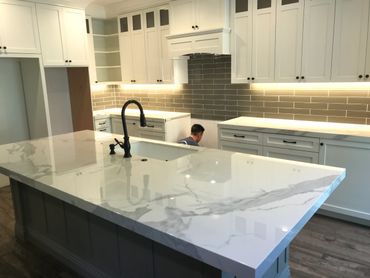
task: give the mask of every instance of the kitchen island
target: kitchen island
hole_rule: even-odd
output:
[[[109,155],[109,146],[113,141],[114,135],[100,132],[83,131],[51,137],[0,146],[0,172],[10,177],[16,217],[16,237],[30,242],[49,252],[86,277],[289,277],[288,250],[289,244],[311,217],[345,177],[345,169],[263,157],[232,152],[174,144],[136,138],[131,138],[133,158],[124,159],[118,149],[116,155]]]

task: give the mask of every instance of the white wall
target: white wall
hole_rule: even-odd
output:
[[[72,117],[71,110],[69,91],[68,79],[67,72],[66,68],[45,68],[45,75],[47,91],[52,135],[54,135],[71,132],[73,131]]]
[[[196,124],[201,124],[205,129],[202,140],[199,144],[201,146],[212,148],[218,148],[218,134],[217,125],[218,121],[200,119],[192,118],[191,121],[191,125]],[[190,130],[189,133],[190,135]]]

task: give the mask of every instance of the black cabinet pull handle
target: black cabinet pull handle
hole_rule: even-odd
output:
[[[95,81],[95,83],[98,83],[98,81]]]
[[[106,129],[102,129],[100,130],[101,132],[106,131]]]
[[[234,134],[233,136],[236,138],[245,138],[245,136],[244,135],[240,135]]]
[[[147,124],[146,127],[153,128],[156,126]]]
[[[299,76],[296,76],[297,81],[299,78]]]
[[[283,143],[292,144],[296,144],[297,142],[296,141],[284,140],[283,139]]]
[[[303,76],[301,76],[302,81],[305,77]]]
[[[362,76],[361,74],[357,77],[361,79],[362,77],[363,79],[363,74]]]
[[[367,74],[366,73],[365,78],[369,78],[369,74]]]
[[[135,121],[134,123],[133,121],[132,125],[136,125]]]

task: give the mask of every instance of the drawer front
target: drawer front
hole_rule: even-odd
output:
[[[105,118],[103,119],[95,120],[94,125],[95,123],[95,129],[97,130],[102,128],[106,128],[111,126],[110,119],[111,118]]]
[[[244,153],[258,155],[262,155],[262,146],[258,145],[241,143],[229,141],[225,141],[221,140],[220,143],[220,149],[228,151]]]
[[[101,127],[97,129],[96,130],[96,131],[105,132],[111,133],[111,129],[109,125],[108,127]]]
[[[296,161],[319,164],[318,163],[319,161],[319,157],[318,153],[314,152],[300,151],[290,149],[286,149],[269,147],[263,147],[263,155],[269,157],[277,158]]]
[[[138,137],[149,139],[156,140],[165,141],[165,133],[159,132],[155,132],[148,130],[143,129],[138,132]]]
[[[243,143],[262,145],[262,134],[258,133],[245,131],[230,129],[224,129],[222,128],[219,130],[220,134],[220,140],[224,140]]]
[[[295,136],[276,134],[264,134],[263,138],[263,142],[264,146],[278,147],[279,148],[299,150],[314,152],[319,152],[319,140],[318,138],[314,138]]]

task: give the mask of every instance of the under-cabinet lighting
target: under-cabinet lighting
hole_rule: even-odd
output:
[[[302,89],[307,90],[370,90],[370,82],[334,82],[322,83],[318,82],[316,83],[257,83],[251,84],[251,89],[262,90],[281,90],[288,89],[293,90],[298,89],[298,90]]]
[[[91,86],[92,92],[102,91],[107,89],[107,84],[99,83],[95,83],[97,84],[92,84]]]
[[[135,90],[154,91],[174,91],[181,90],[182,88],[182,84],[121,84],[120,87],[124,90]]]

